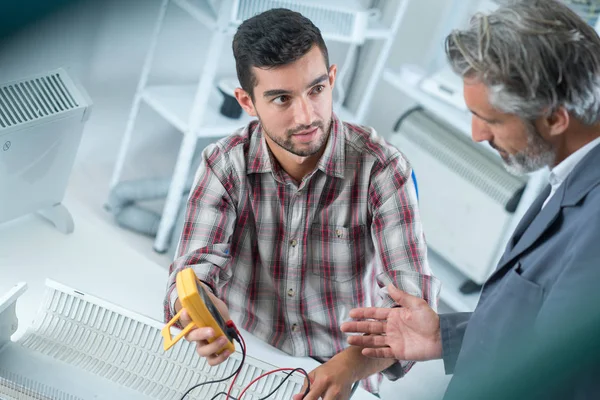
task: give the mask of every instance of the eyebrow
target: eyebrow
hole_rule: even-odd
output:
[[[266,97],[275,97],[284,95],[288,95],[292,93],[292,91],[281,89],[274,89],[272,90],[268,90],[264,92],[263,91],[263,96]],[[317,78],[312,81],[311,83],[306,86],[307,89],[312,87],[328,79],[328,74],[323,74]]]
[[[480,115],[474,111],[470,109],[468,110],[474,115],[480,119],[481,119],[489,123],[495,121],[494,119],[486,118]]]

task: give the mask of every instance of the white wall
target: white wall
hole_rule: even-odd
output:
[[[146,54],[149,48],[161,2],[160,0],[106,0],[104,19],[97,38],[91,72],[92,80],[120,89],[124,86],[133,93],[141,73]],[[204,58],[204,51],[211,37],[210,32],[199,23],[172,3],[168,9],[159,40],[151,75],[152,81],[197,81],[201,65]],[[225,74],[235,73],[235,69],[228,66],[226,55],[231,52],[226,48],[219,64],[224,65]],[[122,59],[128,60],[125,64]]]
[[[40,72],[64,66],[74,76],[81,81],[87,83],[89,79],[90,64],[94,49],[93,45],[99,25],[98,14],[102,12],[99,2],[89,1],[80,1],[59,10],[38,21],[32,21],[21,29],[4,38],[0,46],[0,79],[4,81],[16,79]]]
[[[462,0],[458,2],[449,0],[410,0],[408,8],[399,28],[386,65],[393,71],[398,71],[402,65],[411,64],[430,72],[446,62],[443,49],[444,39],[457,22],[463,22],[466,16],[465,12],[475,0]],[[402,113],[415,104],[412,100],[404,95],[381,78],[372,101],[366,123],[376,128],[381,135],[386,137],[390,134],[394,123]],[[389,0],[389,7],[393,6],[396,0]],[[363,67],[368,71],[368,66]],[[360,94],[354,93],[355,97]],[[360,80],[357,85],[361,84]]]
[[[86,0],[73,3],[39,21],[33,22],[5,40],[0,49],[0,78],[4,81],[62,66],[66,68],[87,87],[91,95],[104,95],[108,92],[118,91],[127,96],[132,97],[141,73],[143,64],[151,39],[160,6],[162,0]],[[169,80],[190,81],[197,79],[204,56],[203,51],[210,39],[210,32],[176,6],[171,5],[168,10],[163,30],[161,34],[152,73],[152,81],[165,81]],[[235,70],[227,56],[231,50],[225,49],[221,62],[223,75],[235,74]]]

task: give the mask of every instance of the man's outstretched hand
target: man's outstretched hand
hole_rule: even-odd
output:
[[[423,361],[442,358],[442,349],[439,316],[429,305],[425,300],[408,294],[389,284],[388,292],[392,299],[401,307],[397,308],[358,308],[350,311],[350,317],[358,321],[342,323],[341,331],[348,333],[361,333],[365,335],[350,336],[347,342],[352,345],[363,347],[362,354],[369,357],[378,358],[392,358],[405,361]]]

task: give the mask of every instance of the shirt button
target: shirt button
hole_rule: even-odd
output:
[[[299,326],[297,324],[293,324],[292,327],[292,331],[295,332],[299,332],[300,330]]]
[[[293,289],[289,289],[288,291],[288,295],[289,297],[293,297],[295,293]]]
[[[339,229],[338,228],[335,232],[337,237],[340,238],[344,235],[343,234],[341,230]]]
[[[295,239],[291,239],[293,240],[289,240],[291,241],[289,242],[292,247],[296,247],[297,245],[297,240]]]

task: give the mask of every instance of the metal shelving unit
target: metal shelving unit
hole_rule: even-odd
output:
[[[219,114],[220,96],[215,86],[215,77],[222,48],[229,48],[226,38],[232,34],[240,23],[240,15],[259,12],[272,7],[285,7],[299,11],[310,18],[321,30],[325,39],[350,44],[346,59],[338,74],[338,83],[342,82],[348,65],[353,61],[358,47],[368,40],[381,40],[383,44],[371,73],[370,81],[356,111],[352,112],[343,106],[345,95],[343,85],[336,85],[338,95],[333,109],[344,120],[359,123],[364,120],[377,81],[381,75],[393,41],[409,0],[389,0],[397,2],[396,12],[393,18],[382,18],[375,10],[366,8],[362,0],[333,0],[326,2],[314,0],[162,0],[152,38],[132,105],[111,181],[111,189],[120,181],[141,104],[145,103],[183,133],[183,137],[154,245],[156,252],[166,252],[176,218],[198,138],[216,138],[226,136],[249,121],[248,116],[233,120]],[[165,85],[157,86],[147,85],[158,41],[168,8],[172,3],[213,32],[205,47],[206,59],[199,73],[198,83],[194,85]],[[353,29],[348,30],[348,23]]]

